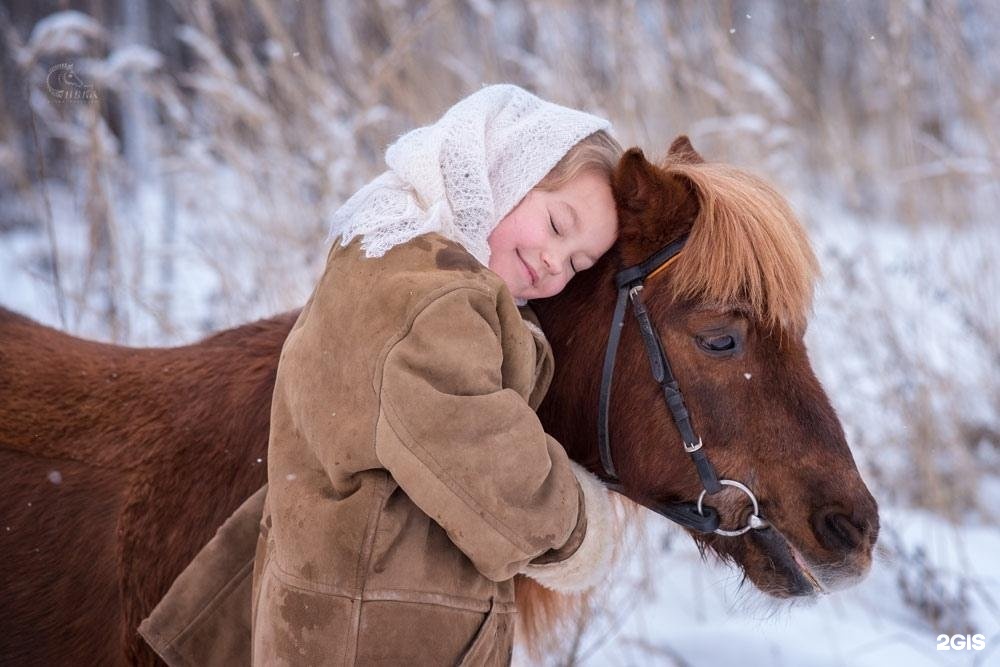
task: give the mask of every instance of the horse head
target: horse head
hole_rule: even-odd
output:
[[[719,478],[743,483],[747,490],[728,484],[703,496],[705,505],[716,509],[727,535],[690,531],[700,546],[739,566],[760,591],[779,597],[811,596],[858,582],[868,571],[879,526],[877,504],[861,478],[837,416],[810,365],[803,339],[818,267],[804,230],[783,198],[762,180],[726,165],[705,162],[683,136],[674,142],[663,165],[649,163],[638,148],[627,151],[612,178],[620,223],[618,241],[593,269],[582,274],[557,297],[532,303],[554,347],[557,374],[540,413],[550,433],[566,446],[570,456],[606,478],[608,471],[599,454],[597,417],[606,335],[577,335],[576,330],[611,329],[617,291],[614,278],[621,269],[639,264],[673,242],[685,241],[674,262],[644,279],[641,298],[680,389],[692,423]],[[706,487],[684,447],[660,384],[652,378],[647,344],[635,319],[624,319],[607,418],[613,462],[621,492],[638,503],[655,508],[698,499]],[[750,494],[759,502],[755,515]]]

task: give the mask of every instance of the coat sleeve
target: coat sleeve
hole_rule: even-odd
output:
[[[446,531],[455,545],[465,553],[484,576],[498,581],[510,578],[536,556],[567,543],[579,522],[583,520],[580,486],[561,445],[545,433],[536,414],[521,395],[503,385],[500,323],[492,293],[472,287],[459,287],[433,300],[413,320],[409,331],[392,346],[383,363],[379,390],[380,409],[376,431],[376,456],[411,499]]]

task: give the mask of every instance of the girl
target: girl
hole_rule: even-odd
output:
[[[612,543],[608,495],[596,478],[568,459],[561,445],[544,432],[535,412],[552,378],[552,353],[526,300],[558,294],[575,273],[589,268],[616,241],[617,219],[609,181],[621,151],[604,119],[543,101],[516,86],[486,87],[456,104],[436,123],[405,134],[385,153],[388,170],[350,198],[332,218],[333,243],[323,275],[282,347],[272,402],[267,487],[244,504],[202,552],[217,562],[235,563],[226,535],[249,534],[235,523],[237,515],[260,517],[252,575],[250,652],[253,665],[508,664],[513,638],[514,574],[523,573],[558,591],[578,591],[596,584],[608,570]],[[200,664],[243,656],[236,633],[209,630],[204,619],[239,616],[239,572],[229,565],[226,583],[207,605],[217,610],[206,615],[191,601],[209,590],[186,570],[140,630],[168,663],[175,654]],[[202,625],[196,632],[186,620],[193,612]],[[226,568],[203,564],[202,572],[222,572]],[[178,649],[177,637],[192,637]]]

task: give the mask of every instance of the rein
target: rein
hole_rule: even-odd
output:
[[[610,394],[616,359],[627,306],[631,302],[642,336],[653,379],[662,389],[664,400],[680,433],[684,449],[693,461],[703,488],[696,502],[642,502],[651,510],[687,528],[704,533],[714,533],[726,536],[738,536],[752,529],[766,528],[768,524],[760,515],[757,499],[747,486],[737,481],[720,478],[703,448],[702,440],[695,433],[678,384],[665,353],[661,339],[654,327],[641,297],[645,282],[667,268],[677,257],[688,238],[684,235],[638,264],[618,271],[615,276],[617,299],[604,358],[599,399],[598,440],[600,458],[603,469],[602,480],[609,489],[624,494],[624,487],[618,477],[612,458],[609,430]],[[704,504],[704,496],[717,494],[725,485],[737,488],[748,496],[754,508],[745,527],[735,530],[720,529],[720,515],[714,507]]]

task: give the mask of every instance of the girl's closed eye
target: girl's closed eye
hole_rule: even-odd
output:
[[[557,236],[562,236],[562,234],[558,228],[555,224],[551,213],[549,213],[549,219],[550,225],[552,229]],[[570,262],[571,269],[574,275],[578,273],[578,271],[575,266],[571,257]]]

